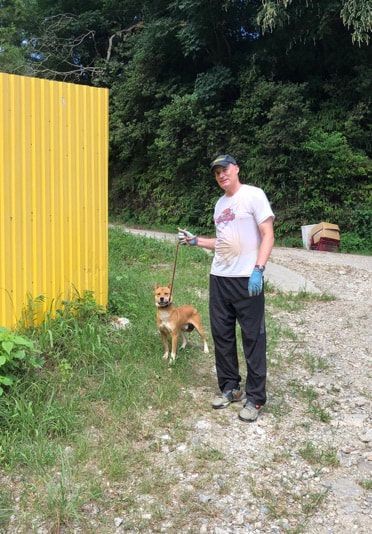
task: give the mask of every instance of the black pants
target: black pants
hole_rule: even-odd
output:
[[[266,336],[264,316],[264,292],[254,297],[248,297],[248,277],[230,278],[210,275],[210,301],[209,299],[211,329],[215,347],[216,368],[219,388],[222,392],[238,387],[241,380],[238,363],[236,333],[236,320],[240,324],[241,330],[243,347],[247,368],[246,392],[247,399],[256,404],[264,405],[266,401]]]

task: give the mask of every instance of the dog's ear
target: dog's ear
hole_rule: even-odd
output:
[[[159,287],[161,286],[157,283],[154,285],[154,290],[155,290]]]
[[[167,287],[171,290],[172,289],[172,285],[170,282],[170,285],[169,283]]]

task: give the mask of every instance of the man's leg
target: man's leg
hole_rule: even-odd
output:
[[[242,339],[247,368],[246,397],[252,404],[263,406],[266,402],[266,335],[264,315],[264,292],[259,295],[254,297],[249,297],[235,304],[238,319],[242,333]]]
[[[236,335],[235,331],[236,325],[236,317],[234,308],[229,300],[230,295],[228,279],[211,275],[209,288],[210,292],[209,306],[211,330],[215,348],[215,352],[216,368],[219,388],[223,392],[238,388],[240,383],[241,378],[239,374],[239,368],[237,354]]]

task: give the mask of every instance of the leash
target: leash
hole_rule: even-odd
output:
[[[171,287],[171,291],[169,300],[170,302],[172,301],[173,289],[175,275],[177,260],[179,245],[180,245],[179,241],[177,241],[175,257],[174,262],[173,272],[172,276]]]

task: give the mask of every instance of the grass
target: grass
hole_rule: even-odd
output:
[[[194,453],[195,457],[201,460],[207,460],[213,462],[224,459],[224,455],[217,449],[209,447],[197,447],[194,449]]]
[[[329,364],[326,359],[322,357],[316,356],[306,351],[303,355],[304,364],[307,369],[313,374],[318,371],[325,371],[330,368]]]
[[[335,466],[339,465],[339,461],[337,457],[337,452],[335,448],[329,447],[322,449],[318,447],[312,442],[308,441],[299,449],[299,453],[301,457],[311,465],[326,466]]]
[[[331,418],[329,414],[326,409],[320,406],[319,402],[317,402],[318,394],[312,386],[303,385],[296,380],[291,379],[288,383],[288,388],[294,397],[300,399],[306,403],[307,407],[307,411],[313,418],[318,420],[321,422],[326,423],[330,422]]]
[[[359,485],[364,489],[368,491],[371,491],[372,489],[372,479],[368,478],[370,479],[367,479],[359,481]]]
[[[301,291],[297,293],[289,292],[284,292],[276,290],[270,286],[269,287],[268,293],[271,294],[270,303],[276,308],[290,312],[295,312],[304,309],[307,303],[319,301],[324,302],[335,301],[335,296],[324,293],[319,295],[306,292],[307,291]]]
[[[331,417],[328,411],[317,403],[315,402],[310,402],[308,407],[308,411],[310,415],[316,419],[317,419],[323,423],[328,423],[331,421]]]
[[[9,522],[12,512],[11,495],[9,490],[5,488],[0,488],[0,533],[4,527],[5,529]]]
[[[293,379],[288,382],[288,386],[290,390],[295,397],[299,398],[311,403],[319,397],[317,393],[312,386],[303,385],[297,379]]]
[[[215,389],[215,380],[210,371],[213,360],[202,353],[200,339],[194,332],[190,335],[193,345],[188,345],[171,369],[162,359],[162,347],[155,325],[154,284],[171,282],[175,248],[172,243],[124,234],[119,230],[110,230],[109,306],[108,313],[96,306],[91,294],[77,295],[72,302],[65,303],[55,318],[49,317],[40,327],[29,327],[25,321],[21,331],[35,341],[45,360],[44,368],[31,371],[0,399],[0,475],[6,475],[9,482],[0,487],[0,530],[8,525],[16,497],[18,505],[17,518],[25,532],[35,530],[35,525],[45,524],[51,532],[82,530],[110,531],[109,518],[126,515],[126,528],[149,528],[153,521],[162,521],[165,508],[173,502],[176,480],[152,462],[166,445],[172,453],[190,430],[185,421],[195,402],[189,390],[196,385]],[[174,287],[174,302],[190,302],[199,308],[208,331],[207,285],[211,259],[202,250],[180,247]],[[267,313],[268,355],[273,375],[270,379],[270,387],[275,394],[266,410],[278,419],[290,412],[290,397],[276,386],[277,379],[295,360],[295,354],[283,355],[280,346],[283,340],[296,344],[296,335]],[[185,454],[177,452],[178,468],[193,469],[200,474],[194,487],[201,491],[219,465],[231,461],[215,447],[202,444],[190,448],[192,463]],[[313,410],[312,417],[319,421],[327,419],[317,402],[315,391],[293,380],[289,385],[290,396],[300,400]],[[215,514],[209,504],[201,503],[186,491],[184,504],[175,521],[182,531],[188,524],[190,514]],[[267,298],[273,307],[295,311],[312,299],[306,295],[299,296],[276,294],[269,288]],[[112,314],[128,318],[131,326],[119,331],[111,325]],[[319,359],[307,355],[308,365],[315,369],[325,368]],[[303,452],[310,458],[326,459],[308,447]],[[161,440],[163,434],[170,434],[169,442]],[[284,501],[274,514],[280,515]],[[238,353],[242,361],[241,343]],[[16,484],[18,476],[24,483]],[[147,519],[144,510],[149,510]]]
[[[291,523],[295,518],[296,527],[292,528],[287,524],[284,530],[290,532],[306,532],[306,522],[309,516],[318,510],[321,504],[327,496],[328,491],[310,492],[299,492],[292,489],[295,485],[295,481],[290,481],[286,483],[283,479],[273,480],[270,486],[264,485],[260,485],[250,477],[249,483],[252,494],[261,501],[268,514],[273,520],[291,519]]]
[[[66,304],[55,318],[48,318],[42,326],[29,328],[23,326],[22,332],[35,340],[46,362],[42,369],[29,374],[0,399],[0,456],[3,473],[23,472],[28,481],[20,492],[20,502],[29,502],[21,514],[23,524],[31,528],[33,514],[40,517],[57,530],[63,525],[74,526],[82,524],[84,505],[107,499],[107,490],[101,478],[111,483],[131,479],[134,473],[146,480],[145,472],[149,468],[149,445],[153,438],[153,425],[160,428],[170,424],[178,429],[178,437],[183,433],[172,410],[184,389],[184,407],[190,400],[186,389],[199,378],[198,361],[203,357],[198,336],[191,334],[193,345],[187,347],[171,370],[162,360],[162,348],[156,328],[153,289],[155,283],[167,283],[171,280],[175,248],[172,244],[123,234],[119,231],[110,231],[109,314],[96,307],[90,295],[77,295],[74,301]],[[202,291],[207,283],[210,259],[201,251],[182,249],[179,253],[174,290],[175,301],[191,302],[199,308],[207,326],[207,303]],[[4,525],[11,510],[10,490],[4,487],[0,496],[0,520]],[[110,314],[128,317],[132,326],[125,330],[116,330],[110,326]],[[144,424],[140,417],[148,408],[155,419]],[[157,484],[170,488],[174,482],[158,476]],[[210,451],[205,460],[212,461],[217,452]],[[143,442],[143,449],[133,450],[133,444]]]

